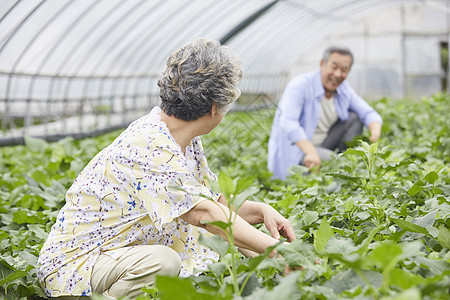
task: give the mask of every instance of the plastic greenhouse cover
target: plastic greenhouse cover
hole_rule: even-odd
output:
[[[109,74],[158,72],[169,53],[196,37],[203,36],[219,39],[256,11],[274,1],[246,0],[220,1],[201,0],[196,1],[178,0],[161,1],[81,0],[69,0],[51,1],[28,0],[24,1],[3,1],[0,28],[0,71],[61,74]],[[304,53],[338,26],[378,10],[405,4],[423,3],[428,1],[384,0],[373,1],[325,0],[280,1],[230,41],[229,45],[242,56],[244,65],[249,72],[277,72],[285,70]]]
[[[221,39],[244,23],[251,16],[267,6],[275,4],[240,30],[225,43],[241,56],[245,75],[242,85],[250,88],[252,77],[267,74],[271,76],[284,76],[301,57],[340,26],[378,11],[405,5],[448,4],[447,0],[357,0],[286,0],[282,1],[242,0],[211,1],[207,0],[190,1],[186,0],[132,0],[128,1],[116,0],[33,0],[21,1],[3,0],[0,10],[0,74],[7,76],[24,73],[34,77],[41,76],[70,78],[88,76],[108,77],[158,75],[164,66],[167,55],[182,45],[199,36]],[[0,85],[0,94],[12,97],[19,92],[19,86],[30,80],[22,79],[6,87]],[[270,89],[272,84],[258,84]]]
[[[45,1],[29,0],[3,5],[4,9],[0,24],[0,71],[51,74],[66,74],[75,75],[98,74],[104,75],[115,74],[159,72],[163,66],[165,59],[169,53],[196,37],[203,36],[218,39],[232,29],[242,20],[268,1],[182,1],[178,0],[164,1],[81,0],[75,1]]]

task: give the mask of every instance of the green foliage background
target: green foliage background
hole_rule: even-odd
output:
[[[232,257],[226,243],[216,240],[207,240],[203,242],[223,254],[221,260],[200,276],[186,279],[160,277],[157,281],[157,289],[148,289],[141,299],[147,299],[158,290],[158,297],[162,299],[334,299],[448,299],[450,282],[450,176],[450,96],[438,93],[419,102],[382,100],[373,104],[384,118],[382,138],[378,144],[367,144],[367,131],[361,138],[363,142],[355,141],[353,147],[335,160],[323,163],[319,172],[305,176],[306,169],[300,166],[292,169],[287,181],[273,180],[266,167],[267,145],[274,109],[235,113],[229,113],[221,124],[208,135],[202,138],[210,168],[217,173],[224,170],[232,179],[253,177],[251,199],[268,203],[290,219],[296,231],[297,242],[277,247],[283,259],[270,259],[265,256],[248,260],[238,255]],[[51,144],[39,139],[27,138],[25,146],[0,148],[0,299],[35,299],[46,298],[36,281],[36,267],[38,254],[63,202],[65,192],[88,161],[118,135],[117,131],[97,138],[77,141],[68,138]],[[234,292],[227,264],[237,259],[237,275],[243,293],[239,296]],[[302,266],[306,269],[282,275],[286,263],[292,267]]]

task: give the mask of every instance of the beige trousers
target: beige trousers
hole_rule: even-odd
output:
[[[105,254],[101,254],[94,266],[91,281],[92,291],[114,299],[125,296],[133,300],[142,293],[140,289],[146,285],[151,286],[154,284],[156,275],[178,276],[181,268],[181,260],[178,254],[172,249],[166,246],[154,245],[133,246],[117,259]],[[53,299],[64,300],[89,299],[89,297],[75,296],[64,296]]]

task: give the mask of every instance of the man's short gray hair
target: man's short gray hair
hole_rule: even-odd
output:
[[[353,54],[350,49],[346,47],[335,46],[331,46],[327,48],[324,53],[322,59],[325,64],[328,62],[329,58],[332,53],[338,53],[342,55],[346,55],[350,56],[351,60],[351,65],[353,64],[354,60]]]
[[[157,81],[160,88],[161,108],[166,114],[182,120],[189,121],[195,120],[205,115],[211,111],[213,104],[215,104],[220,113],[225,113],[228,109],[229,105],[237,99],[240,95],[240,91],[238,87],[238,83],[242,76],[241,62],[237,55],[232,52],[230,48],[221,45],[218,41],[205,38],[198,38],[177,50],[169,56],[161,79]]]

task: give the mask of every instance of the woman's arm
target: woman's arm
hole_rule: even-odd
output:
[[[250,224],[255,224],[264,223],[266,227],[269,231],[274,239],[280,239],[280,234],[284,237],[291,241],[295,239],[295,235],[291,223],[275,210],[274,208],[267,204],[258,202],[250,201],[245,201],[241,206],[237,214]],[[224,206],[228,206],[225,198],[223,195],[219,198],[218,202],[224,205]]]
[[[211,233],[219,236],[227,240],[227,237],[224,231],[218,227],[210,224],[204,224],[204,222],[211,222],[218,221],[227,222],[230,214],[228,207],[216,202],[206,200],[199,203],[195,206],[191,210],[180,216],[185,221],[195,226],[204,228]],[[235,219],[233,226],[234,244],[239,247],[253,251],[257,253],[264,253],[266,248],[275,244],[279,241],[267,235],[255,228],[238,215],[232,212],[232,220]],[[274,252],[271,256],[276,254]]]

